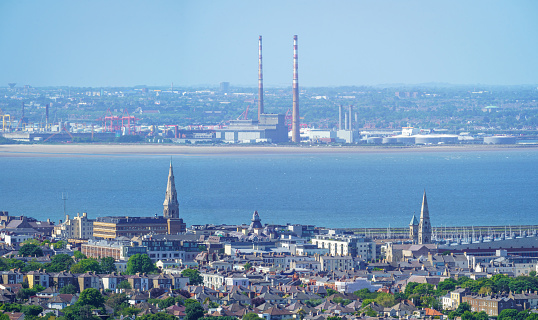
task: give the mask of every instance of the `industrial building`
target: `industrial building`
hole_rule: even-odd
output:
[[[283,114],[260,114],[259,121],[253,120],[232,120],[227,128],[219,129],[216,130],[216,138],[229,143],[235,143],[244,142],[248,143],[263,142],[280,143],[288,141],[288,130],[285,124],[285,119]]]

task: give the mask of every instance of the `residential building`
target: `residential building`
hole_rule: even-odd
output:
[[[462,298],[462,302],[468,303],[471,307],[471,312],[479,312],[484,311],[490,316],[498,316],[503,310],[508,309],[513,309],[520,310],[522,307],[517,305],[515,300],[506,296],[491,296],[471,295],[467,295]]]
[[[64,222],[60,221],[59,225],[54,227],[54,237],[62,239],[88,239],[93,237],[93,224],[95,220],[91,219],[88,219],[87,213],[83,211],[82,216],[77,212],[77,216],[71,219],[69,215],[66,215],[66,218]]]
[[[322,249],[330,249],[330,256],[347,256],[358,257],[370,261],[377,260],[376,247],[376,243],[367,238],[356,236],[358,235],[349,235],[328,234],[324,235],[317,235],[310,241]]]
[[[114,239],[121,237],[131,238],[151,234],[176,234],[185,232],[186,226],[182,219],[176,219],[161,217],[130,217],[111,216],[107,217],[98,217],[94,223],[93,236],[97,238]]]
[[[318,260],[321,264],[322,271],[331,271],[340,270],[338,271],[346,270],[350,270],[354,269],[355,263],[353,257],[349,256],[317,256]]]

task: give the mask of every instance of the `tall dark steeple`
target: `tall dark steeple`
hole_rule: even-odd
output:
[[[424,191],[420,218],[418,234],[418,244],[427,244],[431,243],[431,239],[432,233],[429,214],[428,206],[427,201],[426,192]]]
[[[174,176],[173,171],[172,163],[170,160],[170,164],[168,180],[165,198],[163,205],[164,206],[163,211],[163,216],[166,218],[179,218],[179,204],[177,198],[177,192],[176,192]]]

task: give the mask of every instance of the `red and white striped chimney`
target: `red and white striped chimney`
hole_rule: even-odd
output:
[[[293,70],[293,82],[292,86],[293,92],[293,98],[292,121],[292,142],[299,143],[300,141],[300,127],[299,104],[299,98],[298,75],[298,60],[297,39],[297,35],[294,35],[294,47]]]
[[[258,121],[260,121],[260,116],[264,113],[263,94],[264,94],[263,89],[263,82],[262,61],[262,37],[260,34],[259,39],[259,62],[258,81],[258,85],[259,89],[258,96]]]

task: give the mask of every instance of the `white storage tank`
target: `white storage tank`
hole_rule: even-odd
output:
[[[383,140],[381,137],[369,137],[371,138],[367,138],[367,143],[370,144],[381,144]]]
[[[411,144],[415,144],[415,137],[413,136],[397,136],[397,142],[400,143],[409,145]]]
[[[512,136],[492,136],[488,137],[484,137],[484,144],[516,144],[516,137]]]
[[[398,143],[398,141],[396,137],[385,137],[382,139],[382,143],[385,144],[394,144]]]

